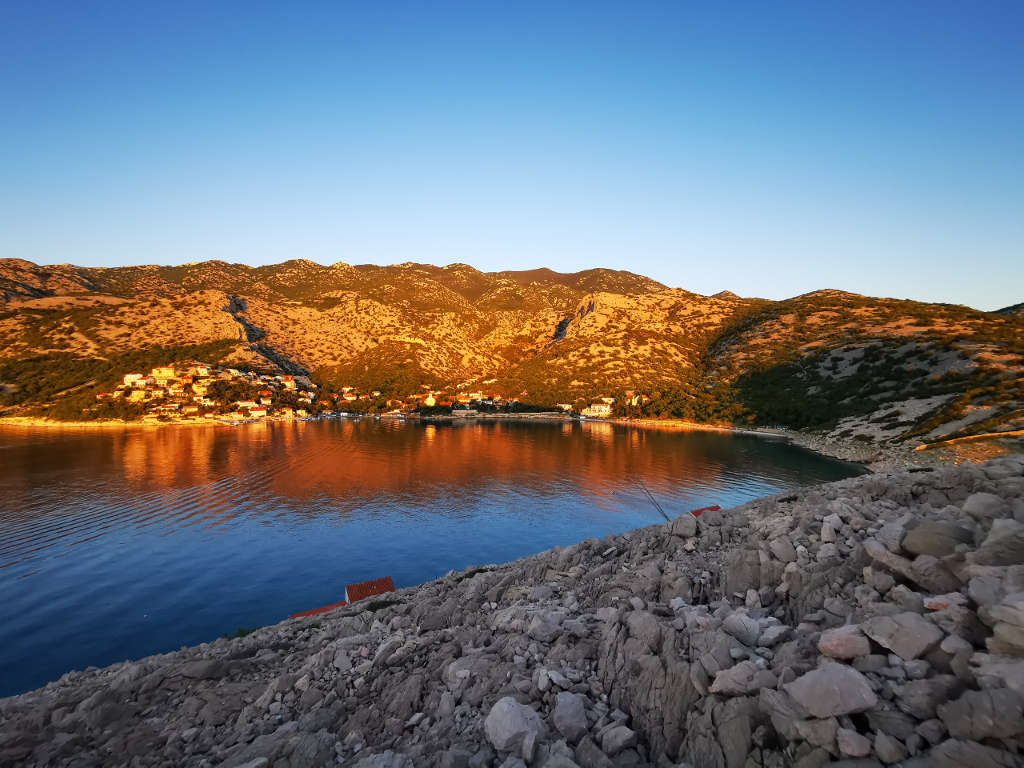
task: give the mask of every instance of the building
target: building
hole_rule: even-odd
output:
[[[177,376],[173,366],[160,366],[152,369],[151,376],[155,379],[173,379]]]
[[[265,418],[267,414],[266,409],[260,408],[250,408],[249,413],[250,417],[255,418]]]
[[[556,407],[557,407],[563,411],[571,411],[573,408],[573,404],[569,403],[556,403]]]
[[[594,403],[581,411],[582,415],[590,417],[607,417],[611,415],[612,408],[611,404],[605,403]]]
[[[126,386],[144,386],[146,378],[144,374],[136,373],[128,373],[123,378],[123,384]]]
[[[432,407],[437,405],[437,401],[433,394],[428,394],[423,400],[423,405],[428,407]]]
[[[345,594],[346,600],[350,604],[362,599],[396,591],[393,582],[389,576],[378,579],[361,583],[353,584],[346,586]]]

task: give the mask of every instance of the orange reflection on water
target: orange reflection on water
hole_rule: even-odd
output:
[[[251,510],[282,510],[279,514],[322,514],[327,508],[345,516],[385,496],[398,504],[433,498],[445,502],[459,495],[487,494],[489,490],[517,489],[539,499],[570,491],[600,508],[614,510],[621,504],[622,494],[640,494],[638,479],[654,492],[676,489],[687,482],[714,483],[719,474],[722,456],[709,455],[709,446],[663,432],[626,429],[602,422],[544,424],[511,422],[422,424],[367,420],[352,421],[258,423],[234,428],[216,425],[111,431],[70,431],[39,433],[29,446],[12,454],[25,466],[4,468],[0,492],[27,494],[45,480],[35,474],[32,466],[65,467],[76,490],[95,494],[103,503],[69,513],[74,521],[56,522],[64,510],[0,510],[0,523],[24,523],[0,549],[0,554],[34,543],[43,545],[55,535],[84,537],[119,525],[175,527],[195,525],[219,525]],[[729,440],[717,440],[716,450],[728,450]]]

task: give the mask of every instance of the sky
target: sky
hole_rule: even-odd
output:
[[[603,267],[634,271],[691,291],[782,298],[821,288],[994,308],[1024,301],[1024,5],[1017,0],[804,2],[442,2],[133,2],[15,0],[0,4],[0,257],[94,266],[222,260],[259,265],[300,257],[323,263],[464,262],[485,271],[547,267],[561,271]]]

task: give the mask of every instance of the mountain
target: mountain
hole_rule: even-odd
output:
[[[1019,316],[1024,314],[1024,302],[1013,305],[996,310],[995,313],[1004,315]]]
[[[0,386],[6,387],[8,401],[47,402],[67,391],[102,386],[118,360],[142,360],[137,355],[212,354],[236,364],[306,373],[330,386],[356,385],[402,395],[426,385],[487,387],[535,403],[575,402],[637,390],[653,399],[635,414],[832,430],[833,435],[867,440],[890,439],[934,440],[973,432],[1021,428],[1023,415],[1024,316],[984,312],[961,306],[869,297],[827,289],[780,301],[740,297],[726,290],[709,297],[670,287],[629,272],[601,269],[565,274],[546,269],[484,273],[464,264],[322,265],[300,259],[258,268],[216,261],[170,267],[89,268],[0,259]],[[65,389],[48,388],[40,371],[91,371],[58,378]],[[40,388],[30,398],[27,394],[34,379]]]

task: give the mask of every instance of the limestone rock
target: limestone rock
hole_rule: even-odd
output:
[[[557,695],[555,705],[552,714],[552,721],[557,730],[571,743],[575,743],[588,731],[588,724],[583,697],[563,690]]]
[[[907,755],[906,749],[902,742],[882,731],[876,732],[874,743],[874,751],[882,762],[886,764],[892,764],[897,763],[905,759]]]
[[[807,673],[784,686],[785,691],[811,715],[820,718],[866,711],[875,706],[878,700],[867,679],[860,673],[848,666],[834,662],[827,662],[818,668]]]
[[[1020,762],[1012,755],[1003,751],[971,741],[949,739],[933,749],[929,754],[929,761],[925,764],[937,768],[963,768],[967,765],[971,768],[1019,768]]]
[[[864,757],[870,754],[872,747],[871,741],[862,735],[853,730],[845,728],[839,728],[836,733],[836,745],[841,754],[850,757]]]
[[[908,530],[901,543],[903,549],[915,555],[929,555],[937,557],[941,557],[952,553],[958,544],[972,544],[974,539],[973,531],[965,526],[949,521],[941,521],[925,520],[918,523]]]
[[[674,519],[668,526],[669,531],[672,535],[683,538],[690,538],[696,536],[698,527],[697,520],[691,513],[688,512]]]
[[[891,616],[880,616],[869,619],[862,626],[863,632],[873,640],[906,660],[916,659],[938,645],[944,637],[943,632],[935,625],[915,612],[905,612]]]
[[[756,645],[760,632],[758,622],[750,617],[741,613],[737,612],[729,615],[722,624],[722,629],[744,644],[752,647]]]
[[[980,547],[970,557],[972,562],[981,565],[1000,566],[1024,563],[1024,523],[1011,519],[996,519],[993,523],[988,535]]]
[[[843,659],[850,659],[870,654],[870,643],[868,639],[857,625],[845,625],[840,627],[823,632],[818,642],[817,646],[820,652],[832,658]]]
[[[506,696],[495,703],[486,718],[484,724],[485,731],[489,741],[497,750],[505,752],[519,752],[528,736],[533,738],[546,735],[546,729],[540,716],[531,708],[521,704],[511,697]]]
[[[1024,698],[1017,692],[1007,688],[993,690],[967,691],[954,701],[938,705],[937,712],[953,738],[980,741],[987,738],[1012,738],[1024,734]]]
[[[530,623],[528,630],[529,636],[542,642],[550,643],[561,634],[561,624],[564,617],[558,614],[550,613],[538,613],[533,618]]]
[[[1007,506],[1003,499],[991,493],[983,492],[978,492],[970,495],[964,502],[962,506],[963,511],[973,518],[981,521],[994,519],[1002,515],[1005,511]]]
[[[771,671],[764,669],[751,661],[744,661],[717,673],[710,688],[710,693],[717,693],[728,696],[740,696],[755,692],[765,687],[773,687],[777,681],[775,676]]]
[[[601,740],[601,747],[606,754],[613,757],[622,751],[637,744],[637,735],[633,730],[623,725],[619,725],[611,728],[603,733]]]

